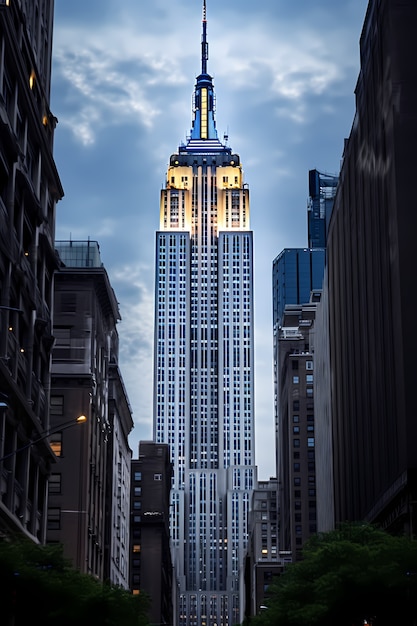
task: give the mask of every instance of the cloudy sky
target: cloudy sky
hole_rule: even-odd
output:
[[[136,426],[129,439],[136,458],[138,440],[152,438],[152,347],[153,323],[154,234],[159,225],[159,197],[169,158],[190,131],[192,98],[195,80],[200,71],[202,0],[86,0],[55,0],[54,56],[51,107],[59,121],[55,137],[55,157],[66,195],[57,208],[57,239],[90,239],[99,241],[102,258],[120,304],[120,363]],[[307,246],[306,208],[308,193],[308,170],[315,168],[328,173],[338,173],[345,138],[349,135],[355,109],[354,90],[359,68],[359,39],[368,0],[264,0],[260,2],[207,0],[209,53],[208,72],[213,76],[217,99],[217,127],[220,139],[227,133],[232,150],[240,154],[251,195],[251,224],[255,237],[256,447],[260,479],[275,475],[274,446],[271,273],[272,261],[283,248]]]

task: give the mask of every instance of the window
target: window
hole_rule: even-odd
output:
[[[134,544],[132,549],[133,553],[140,553],[141,549],[141,548],[140,544]]]
[[[298,434],[300,431],[300,427],[298,426],[293,426],[293,432],[294,434]]]
[[[162,474],[160,473],[155,473],[154,476],[154,481],[162,481]]]
[[[134,510],[140,510],[141,508],[141,501],[134,501],[133,506]]]
[[[293,415],[293,421],[294,423],[298,423],[299,421],[299,416],[297,415]]]
[[[62,434],[63,433],[59,432],[58,433],[54,433],[50,438],[49,443],[52,450],[57,457],[61,457],[62,455]]]
[[[300,447],[300,439],[294,439],[293,442],[293,447],[297,448]]]
[[[141,487],[134,487],[134,495],[137,496],[141,496]]]
[[[299,477],[294,477],[294,486],[300,486],[301,484],[301,478]]]
[[[310,361],[306,361],[306,370],[313,370],[313,361],[309,360]]]
[[[62,416],[64,413],[64,397],[62,396],[51,396],[50,401],[50,414],[53,415]]]
[[[47,526],[48,530],[59,530],[60,528],[60,516],[61,512],[60,508],[48,508]]]
[[[315,441],[314,437],[308,437],[308,447],[314,447],[315,443]]]
[[[293,378],[293,384],[298,384],[299,382],[299,377],[298,375],[294,375]]]
[[[134,480],[137,481],[141,481],[142,479],[142,475],[140,471],[135,471],[134,474]]]
[[[311,384],[313,383],[313,375],[311,374],[307,374],[306,377],[306,383]]]
[[[60,494],[61,492],[61,474],[51,474],[48,481],[48,486],[49,494]]]
[[[298,366],[299,366],[298,360],[292,360],[292,370],[298,370]]]
[[[299,472],[300,470],[300,464],[299,462],[295,462],[294,465],[294,472]]]

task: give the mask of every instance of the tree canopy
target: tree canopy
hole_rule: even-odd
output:
[[[107,584],[103,584],[90,576],[82,574],[75,570],[63,556],[62,545],[40,546],[28,540],[8,541],[0,539],[0,590],[1,624],[18,626],[34,623],[50,626],[58,624],[62,626],[120,626],[146,626],[148,603],[143,595],[134,596],[127,590]]]
[[[260,616],[254,619],[256,626],[354,626],[361,626],[367,622],[376,626],[392,626],[392,624],[415,625],[417,616],[417,542],[403,537],[394,537],[368,524],[345,524],[337,530],[314,536],[305,546],[302,560],[288,566],[284,573],[271,585],[269,598],[266,602],[267,607]]]

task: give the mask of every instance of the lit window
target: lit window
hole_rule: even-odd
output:
[[[133,553],[137,553],[141,552],[141,548],[140,544],[134,544],[132,549]]]
[[[63,433],[59,432],[58,433],[54,433],[51,437],[49,442],[52,450],[57,457],[61,457],[62,455],[62,434]]]

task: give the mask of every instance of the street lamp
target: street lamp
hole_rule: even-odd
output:
[[[38,443],[46,439],[52,435],[72,427],[86,422],[88,418],[84,415],[81,415],[76,418],[62,424],[56,426],[49,430],[41,436],[36,439],[30,441],[23,446],[7,454],[0,458],[0,462],[12,457]]]

